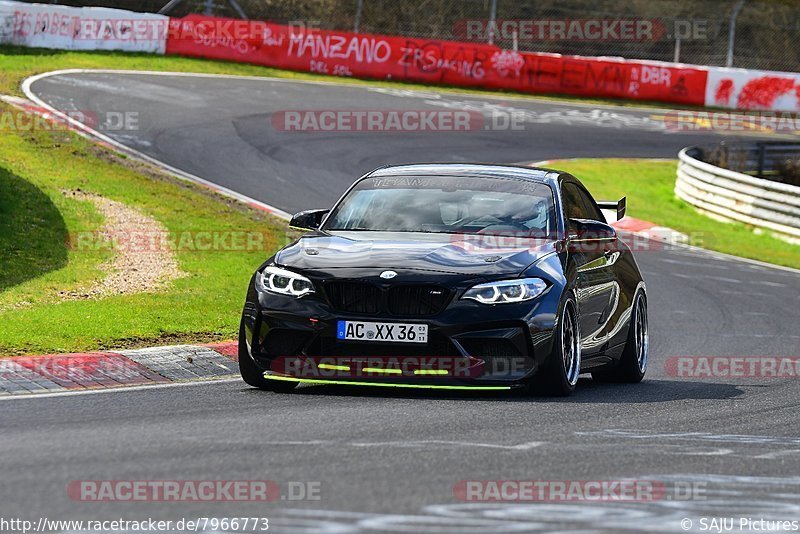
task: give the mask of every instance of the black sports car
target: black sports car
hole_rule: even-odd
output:
[[[300,212],[292,218],[291,226],[310,231],[263,263],[251,280],[241,322],[238,358],[242,376],[249,385],[274,391],[288,391],[300,383],[460,389],[508,389],[525,386],[557,396],[572,393],[581,373],[590,372],[595,380],[637,382],[644,378],[648,355],[647,301],[645,284],[630,249],[607,222],[601,209],[616,209],[618,219],[624,215],[625,200],[597,203],[575,177],[555,170],[503,165],[420,164],[381,167],[358,179],[331,209]]]

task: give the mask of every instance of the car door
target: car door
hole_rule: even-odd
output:
[[[591,220],[606,223],[602,213],[585,190],[577,182],[567,181],[562,184],[562,196],[569,239],[569,251],[575,261],[577,271],[576,290],[576,298],[578,302],[582,349],[587,357],[603,351],[609,329],[609,321],[619,296],[619,286],[616,280],[613,265],[617,258],[613,240],[599,240],[591,236],[579,236],[570,220],[574,219]]]

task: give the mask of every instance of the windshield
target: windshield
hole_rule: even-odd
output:
[[[364,179],[353,188],[332,213],[323,230],[378,231],[444,233],[509,233],[539,237],[551,235],[555,228],[552,190],[546,184],[528,181],[496,178],[424,177],[378,177]]]

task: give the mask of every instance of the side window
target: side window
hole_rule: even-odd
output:
[[[580,188],[573,186],[572,187],[576,190],[577,194],[585,208],[583,213],[587,214],[583,218],[597,221],[605,223],[606,220],[601,211],[596,204],[591,198],[587,192]]]
[[[563,207],[566,219],[585,219],[590,218],[586,208],[586,206],[581,196],[581,192],[575,184],[568,183],[564,183],[562,187],[562,195]]]

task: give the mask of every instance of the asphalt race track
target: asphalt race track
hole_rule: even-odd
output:
[[[599,385],[585,378],[574,396],[564,399],[502,395],[403,394],[308,386],[289,396],[259,392],[238,381],[0,402],[0,473],[0,516],[76,519],[130,518],[269,517],[272,531],[388,532],[633,531],[681,532],[682,518],[714,517],[800,519],[800,390],[796,379],[695,379],[670,376],[664,366],[670,356],[800,356],[800,277],[796,272],[767,268],[705,252],[656,247],[638,253],[650,298],[651,356],[647,378],[640,385]],[[580,156],[674,157],[682,146],[721,139],[718,135],[665,133],[656,111],[597,107],[286,82],[97,73],[62,75],[36,81],[32,91],[60,110],[138,111],[139,130],[107,134],[159,160],[290,212],[330,205],[357,176],[379,164],[415,161],[480,161],[513,162]],[[466,105],[479,111],[498,106],[526,111],[525,130],[438,133],[284,132],[273,128],[271,114],[288,109],[433,109]],[[71,501],[65,489],[71,480],[271,480],[321,483],[320,500],[271,503],[120,503]],[[667,498],[646,502],[461,503],[452,488],[461,480],[600,480],[641,479],[695,485],[705,492],[688,501]]]
[[[716,134],[666,134],[665,121],[651,118],[665,114],[659,110],[636,111],[630,108],[563,105],[508,98],[484,99],[447,94],[262,80],[175,76],[96,74],[61,75],[37,80],[30,89],[57,109],[109,123],[99,131],[122,143],[170,165],[288,211],[330,206],[357,177],[381,165],[414,162],[523,162],[558,158],[616,156],[674,158],[683,146],[721,140]],[[286,132],[274,127],[272,117],[277,112],[297,110],[471,110],[484,113],[517,113],[524,118],[524,130],[479,129],[466,132]],[[113,124],[123,112],[131,115],[137,130],[121,130]]]

